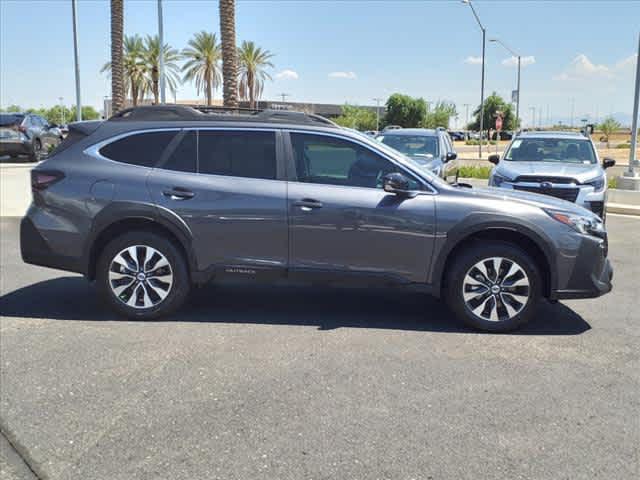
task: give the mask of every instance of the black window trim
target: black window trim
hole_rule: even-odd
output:
[[[328,132],[309,130],[287,129],[282,131],[285,136],[285,142],[287,174],[288,181],[293,182],[307,184],[298,180],[295,161],[295,157],[290,135],[290,133],[326,136],[353,143],[362,147],[390,162],[398,168],[400,172],[406,175],[417,182],[425,188],[425,190],[417,190],[411,192],[420,195],[434,195],[438,193],[437,189],[430,183],[407,168],[385,153],[375,149],[363,142],[351,137]],[[340,188],[355,188],[364,189],[371,191],[372,187],[348,186],[324,184],[314,184],[312,185],[334,186]]]

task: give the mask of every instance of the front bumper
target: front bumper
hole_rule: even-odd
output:
[[[606,237],[602,239],[585,236],[573,263],[573,267],[564,286],[551,293],[550,298],[554,300],[566,299],[595,298],[610,292],[612,288],[613,268],[607,256],[608,252],[608,243]]]

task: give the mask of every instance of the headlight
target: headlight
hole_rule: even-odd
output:
[[[546,210],[544,211],[554,219],[568,226],[579,233],[591,235],[603,238],[605,234],[604,225],[600,219],[594,216],[585,216],[564,211],[552,210]]]
[[[593,186],[595,191],[599,191],[603,189],[605,184],[605,178],[606,177],[602,176],[586,182],[583,184]]]
[[[491,178],[491,185],[494,186],[498,187],[504,182],[510,182],[511,180],[498,174],[494,173],[492,177]]]

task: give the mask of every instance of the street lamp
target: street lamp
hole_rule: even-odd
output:
[[[165,87],[166,78],[165,75],[164,48],[163,19],[162,0],[158,0],[157,3],[158,25],[159,49],[159,77],[160,99],[161,104],[166,104]]]
[[[519,125],[519,117],[520,95],[520,89],[521,67],[521,56],[500,40],[495,38],[493,38],[488,41],[499,44],[502,46],[515,57],[517,57],[517,88],[516,119],[516,130]]]
[[[480,123],[479,148],[479,158],[482,158],[482,141],[484,126],[484,93],[485,71],[485,57],[486,35],[486,30],[479,18],[472,4],[471,0],[462,0],[462,3],[469,5],[476,20],[482,32],[482,58],[481,81],[481,100]]]

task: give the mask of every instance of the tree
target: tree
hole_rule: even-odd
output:
[[[614,133],[621,128],[621,124],[612,117],[610,116],[603,120],[603,121],[598,127],[602,132],[606,142],[607,142],[607,148],[610,148],[610,136]]]
[[[188,42],[188,47],[182,50],[182,56],[186,61],[182,68],[185,73],[182,81],[194,81],[198,94],[204,90],[206,99],[207,105],[212,105],[213,91],[219,86],[221,78],[220,64],[221,56],[221,50],[215,34],[202,31],[195,34],[193,38]]]
[[[69,108],[60,105],[56,105],[45,111],[44,116],[49,123],[54,123],[60,125],[74,120],[75,118]],[[83,119],[85,118],[83,115]]]
[[[160,101],[159,81],[160,73],[160,43],[158,35],[150,36],[145,37],[144,53],[143,53],[147,79],[156,104]],[[179,81],[179,68],[176,62],[180,59],[179,52],[165,43],[162,48],[162,54],[164,58],[164,67],[165,81],[167,86],[172,93],[175,93],[177,84]]]
[[[21,106],[14,104],[12,104],[8,106],[7,105],[6,109],[0,109],[0,111],[5,111],[10,113],[21,112],[23,111],[22,107],[19,107]]]
[[[413,98],[407,95],[396,93],[389,97],[386,103],[386,114],[383,121],[387,125],[392,124],[407,128],[418,127],[424,121],[426,112],[426,102],[421,98]]]
[[[376,113],[372,110],[346,104],[342,107],[342,114],[333,120],[336,124],[346,127],[356,129],[361,131],[368,130],[376,130]]]
[[[261,96],[266,78],[271,80],[271,76],[267,73],[266,68],[273,68],[273,64],[269,61],[274,55],[267,50],[263,50],[255,45],[253,41],[244,41],[238,51],[239,83],[239,94],[242,99],[249,99],[249,108],[255,108],[255,100]]]
[[[144,55],[145,52],[143,40],[138,34],[133,36],[125,36],[124,43],[123,70],[123,79],[125,94],[129,94],[132,100],[133,106],[137,106],[150,86],[147,74],[147,68]],[[111,62],[108,62],[102,67],[101,72],[109,72],[111,75]]]
[[[100,113],[91,106],[82,106],[81,111],[83,120],[94,120],[100,118]],[[71,117],[69,118],[76,119],[76,108],[77,107],[73,106],[70,111]]]
[[[515,130],[517,127],[515,117],[513,113],[512,105],[508,103],[494,91],[490,96],[485,99],[484,108],[484,127],[488,130],[493,129],[495,125],[495,120],[497,112],[501,112],[503,119],[503,130]],[[473,114],[476,118],[466,127],[470,130],[479,130],[480,120],[481,106],[479,106],[474,110]]]
[[[448,128],[450,119],[451,117],[456,115],[456,108],[455,104],[443,101],[438,101],[432,109],[426,113],[426,117],[422,124],[423,128],[435,128],[439,127]]]
[[[111,0],[111,75],[112,97],[112,111],[115,113],[119,111],[124,107],[125,95],[123,72],[123,0]]]
[[[237,81],[237,55],[235,33],[235,0],[219,0],[219,10],[223,65],[223,100],[225,107],[234,108],[238,108],[237,92],[238,94]]]

